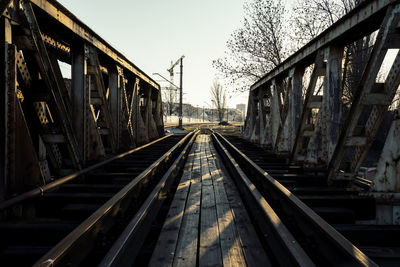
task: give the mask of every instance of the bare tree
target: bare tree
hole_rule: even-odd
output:
[[[365,0],[298,0],[292,11],[293,14],[289,33],[291,33],[291,39],[296,41],[292,43],[297,46],[297,49],[304,45],[322,32],[344,15],[352,10],[352,9]]]
[[[226,107],[226,92],[223,88],[221,84],[216,80],[214,80],[211,89],[211,100],[217,111],[219,122],[223,121],[224,114]]]
[[[285,10],[280,0],[251,0],[251,2],[245,3],[244,8],[245,15],[243,25],[240,29],[234,31],[227,43],[227,51],[225,56],[214,61],[213,65],[223,76],[234,89],[240,91],[246,91],[256,81],[282,62],[291,51],[295,51],[318,35],[364,0],[298,0],[292,11],[292,19],[286,23]],[[371,45],[374,39],[373,34],[346,46],[344,50],[343,81],[343,100],[345,108],[352,102],[354,91],[359,81],[370,52]]]
[[[225,57],[218,59],[213,62],[213,66],[223,74],[230,84],[234,86],[236,90],[243,91],[248,90],[249,86],[273,68],[280,64],[285,56],[284,43],[285,30],[284,23],[284,8],[280,0],[253,0],[252,2],[244,4],[244,12],[245,14],[243,26],[239,29],[234,31],[227,43],[228,50]]]
[[[299,0],[293,8],[292,12],[293,16],[290,22],[290,31],[287,32],[291,35],[291,39],[294,40],[291,44],[293,51],[297,50],[314,38],[331,25],[344,14],[344,9],[340,4],[342,0]]]
[[[294,8],[290,27],[291,29],[293,44],[293,49],[297,50],[302,46],[318,35],[344,15],[352,10],[356,6],[365,0],[300,0]],[[352,102],[353,96],[361,78],[362,72],[370,54],[372,44],[375,39],[374,33],[357,41],[349,44],[344,47],[343,76],[342,80],[343,96],[343,112],[347,112],[349,106]]]

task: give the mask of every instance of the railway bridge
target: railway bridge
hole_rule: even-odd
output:
[[[160,86],[146,74],[55,0],[1,0],[0,5],[1,17],[0,136],[0,266],[305,266],[400,266],[400,113],[392,105],[400,80],[400,25],[400,2],[396,0],[366,0],[250,87],[248,110],[243,133],[236,126],[193,125],[178,133],[165,135],[162,115]],[[367,39],[371,42],[366,50],[362,73],[349,98],[344,93],[348,74],[355,67],[347,62],[351,53],[350,46]],[[376,164],[376,174],[371,178],[360,177],[360,170],[372,162]],[[370,152],[377,135],[383,140],[380,154]],[[386,128],[382,128],[382,121],[388,121]]]

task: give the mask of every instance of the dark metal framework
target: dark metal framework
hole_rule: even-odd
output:
[[[323,266],[333,262],[338,265],[349,266],[377,266],[371,259],[350,242],[292,193],[228,141],[228,140],[218,133],[213,133],[212,137],[215,145],[234,180],[251,209],[248,210],[257,218],[263,217],[269,219],[255,219],[262,230],[261,238],[266,238],[265,242],[271,244],[270,249],[277,258],[279,266]],[[306,233],[307,238],[303,239],[299,233]],[[284,217],[289,216],[290,220]],[[264,222],[274,222],[269,224]]]
[[[247,115],[244,134],[246,138],[263,145],[269,146],[277,153],[290,155],[293,162],[302,163],[307,166],[323,168],[328,171],[328,182],[333,183],[341,181],[353,181],[361,165],[367,154],[399,86],[400,80],[399,26],[400,20],[400,2],[395,0],[367,0],[358,6],[254,84],[250,90]],[[380,159],[371,192],[381,199],[391,199],[391,203],[386,202],[377,210],[378,222],[400,224],[399,207],[393,200],[400,200],[400,163],[400,135],[398,115],[393,122]],[[344,47],[374,32],[377,31],[377,36],[347,115],[342,112],[343,75]],[[397,49],[394,61],[385,80],[378,82],[377,77],[387,52],[392,49]],[[306,77],[310,78],[308,84],[303,90],[303,84]],[[304,72],[308,68],[312,69],[311,74],[307,76]]]
[[[1,55],[0,100],[0,200],[47,183],[57,176],[61,176],[82,168],[92,161],[104,159],[107,155],[132,148],[163,136],[163,126],[160,88],[158,84],[56,1],[52,0],[3,0],[0,5],[1,17]],[[63,78],[60,62],[70,65],[71,79]]]

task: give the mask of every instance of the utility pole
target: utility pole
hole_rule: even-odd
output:
[[[172,63],[170,69],[166,70],[170,73],[171,84],[173,84],[173,77],[174,73],[173,71],[174,67],[180,63],[180,88],[179,86],[180,91],[179,110],[179,128],[182,129],[182,115],[183,117],[182,110],[182,104],[183,92],[182,94],[183,86],[183,60],[184,56],[183,54],[173,65]]]
[[[182,104],[183,92],[182,94],[183,88],[183,60],[184,56],[183,55],[180,59],[180,94],[179,111],[179,128],[182,129],[182,120],[183,116],[182,109]]]
[[[204,115],[205,111],[204,106],[203,104],[203,123],[204,121],[204,117],[205,113]]]

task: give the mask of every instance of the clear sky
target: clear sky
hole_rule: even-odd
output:
[[[184,102],[188,102],[194,105],[207,106],[204,102],[210,103],[210,88],[213,80],[218,72],[212,67],[212,60],[222,57],[226,48],[226,42],[234,29],[240,27],[243,17],[243,8],[244,0],[112,0],[58,0],[70,11],[119,51],[163,86],[167,86],[160,78],[151,74],[157,72],[166,77],[170,77],[167,71],[172,61],[176,61],[181,55],[185,55],[183,88],[184,92]],[[228,106],[232,107],[239,103],[247,103],[247,93],[239,95],[228,93]],[[179,85],[179,74],[175,74],[175,84]],[[179,73],[179,66],[174,70]]]

